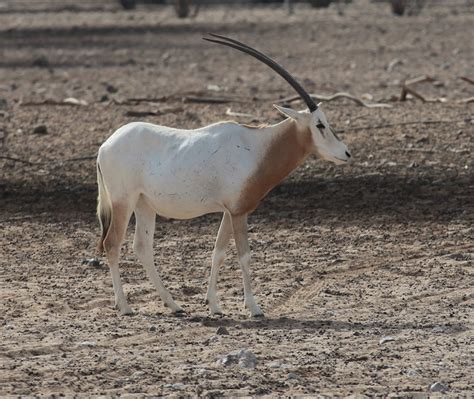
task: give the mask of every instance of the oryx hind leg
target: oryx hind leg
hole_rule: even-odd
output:
[[[153,240],[155,228],[156,213],[145,201],[143,197],[140,197],[135,208],[136,226],[133,248],[139,260],[143,264],[148,276],[157,289],[159,295],[163,301],[173,312],[178,313],[183,311],[181,307],[175,303],[170,293],[165,287],[155,267],[153,257]]]
[[[106,236],[103,243],[107,258],[112,278],[113,287],[115,296],[115,306],[119,309],[122,314],[133,314],[132,310],[128,305],[120,278],[119,265],[119,259],[121,247],[124,239],[126,231],[131,215],[133,207],[125,201],[117,202],[112,201],[112,219]]]

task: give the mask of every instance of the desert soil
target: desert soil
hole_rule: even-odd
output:
[[[474,104],[458,102],[474,95],[474,87],[459,76],[474,78],[474,9],[463,1],[429,2],[419,16],[393,18],[387,4],[356,0],[350,5],[320,10],[299,3],[290,17],[284,8],[247,6],[202,7],[195,19],[177,20],[171,7],[143,5],[133,12],[122,11],[114,1],[7,1],[0,6],[0,204],[0,396],[72,395],[209,397],[270,395],[422,397],[438,381],[454,397],[471,395],[474,388],[473,286]],[[120,125],[136,120],[193,129],[226,118],[245,123],[274,123],[282,120],[271,104],[294,93],[290,87],[264,66],[241,54],[200,40],[205,31],[231,35],[263,50],[286,66],[310,92],[324,94],[346,91],[374,102],[388,103],[392,108],[364,108],[346,99],[323,103],[325,114],[352,150],[354,162],[338,167],[312,157],[269,195],[250,219],[253,286],[266,317],[252,320],[244,310],[241,276],[232,242],[218,285],[224,317],[210,317],[204,302],[212,249],[221,215],[209,215],[190,221],[157,220],[154,258],[166,284],[187,313],[176,318],[165,308],[132,251],[133,219],[129,227],[121,261],[121,271],[128,300],[137,314],[123,317],[113,308],[113,290],[105,258],[98,267],[83,263],[83,259],[94,258],[99,229],[95,216],[96,196],[95,156],[101,143]],[[429,74],[436,82],[414,86],[424,96],[446,102],[398,101],[401,81]],[[241,348],[252,352],[258,361],[255,368],[219,364],[217,360]],[[233,100],[227,104],[188,101],[198,96]],[[88,105],[63,105],[62,100],[72,97]],[[227,108],[248,116],[226,116]],[[215,333],[223,325],[229,335]],[[156,99],[133,103],[132,98]],[[289,105],[304,108],[299,101]]]

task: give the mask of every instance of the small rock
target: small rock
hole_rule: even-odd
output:
[[[387,342],[394,341],[395,341],[395,337],[391,336],[384,336],[386,337],[382,337],[379,341],[379,344],[383,344]]]
[[[118,92],[118,89],[114,86],[110,84],[107,84],[106,87],[107,92],[113,94]]]
[[[219,335],[229,335],[229,333],[227,329],[223,326],[221,326],[217,329],[216,334]]]
[[[213,91],[218,92],[222,90],[218,85],[210,84],[207,86],[207,90],[209,91]]]
[[[170,388],[174,390],[183,390],[185,387],[186,386],[182,383],[176,383],[172,384],[167,384],[163,387],[168,388]]]
[[[270,368],[279,368],[281,367],[281,363],[277,361],[275,361],[268,364],[269,369]]]
[[[79,346],[82,347],[95,347],[97,345],[95,341],[83,341],[79,343]]]
[[[203,342],[204,347],[205,346],[209,346],[210,344],[215,343],[219,341],[219,337],[216,335],[214,335],[212,336]]]
[[[101,265],[101,263],[99,259],[95,258],[91,258],[89,259],[83,259],[82,262],[83,265],[91,266],[96,267],[100,267]]]
[[[407,371],[407,376],[411,378],[417,377],[420,374],[415,370],[411,369]]]
[[[291,365],[284,363],[282,363],[278,361],[274,361],[268,364],[269,369],[270,368],[277,369],[277,368],[284,369],[288,369],[292,367]]]
[[[44,135],[48,134],[48,130],[46,125],[37,125],[33,130],[33,134],[39,134]]]
[[[437,333],[443,333],[445,331],[444,327],[440,326],[437,326],[433,328],[432,331],[432,332]]]
[[[109,98],[107,94],[103,94],[105,95],[102,95],[99,101],[101,102],[105,102],[109,100]]]
[[[157,330],[156,326],[153,325],[149,327],[149,331],[151,332],[155,332]]]
[[[35,58],[32,63],[33,66],[43,68],[48,68],[50,67],[50,63],[48,59],[44,56],[40,56],[36,58]]]
[[[252,369],[256,367],[257,359],[255,355],[251,352],[246,350],[241,350],[239,353],[239,366],[245,368],[250,368]]]
[[[7,100],[3,98],[0,98],[0,109],[6,109],[8,105]]]
[[[458,261],[465,261],[470,260],[470,257],[467,255],[460,253],[455,253],[447,255],[448,258]]]
[[[64,98],[63,103],[73,105],[83,106],[87,106],[88,104],[86,101],[77,99],[78,98],[71,97],[69,97],[65,99]]]
[[[219,359],[217,363],[224,366],[229,366],[237,364],[241,367],[244,368],[252,369],[256,367],[257,359],[255,355],[251,352],[245,349],[241,349],[231,353]]]
[[[429,387],[429,391],[432,392],[439,392],[443,393],[449,391],[449,388],[445,385],[440,382],[436,382]]]
[[[298,376],[294,373],[290,372],[289,374],[288,372],[287,379],[298,379]]]

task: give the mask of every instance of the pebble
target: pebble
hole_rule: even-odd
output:
[[[379,344],[383,344],[387,342],[394,341],[395,341],[395,337],[391,336],[384,336],[386,337],[382,337],[379,341]]]
[[[157,330],[156,326],[153,325],[149,327],[149,331],[151,332],[155,332]]]
[[[215,343],[219,341],[219,337],[216,335],[214,335],[212,336],[203,342],[203,345],[207,346],[213,343]]]
[[[168,388],[170,388],[174,390],[183,390],[185,387],[185,385],[181,383],[176,383],[172,384],[167,384],[163,387]]]
[[[257,363],[257,359],[255,355],[251,352],[245,349],[241,349],[231,353],[219,359],[217,363],[224,366],[230,366],[238,364],[240,367],[245,368],[251,369],[255,368]]]
[[[445,331],[444,327],[440,326],[437,326],[433,328],[432,331],[432,332],[437,333],[441,333],[445,332]]]
[[[118,92],[118,89],[114,86],[110,84],[107,84],[106,87],[107,92],[113,94]]]
[[[92,258],[88,259],[83,259],[82,262],[83,265],[91,266],[95,267],[99,267],[101,266],[101,262],[96,258]]]
[[[292,367],[291,365],[284,363],[282,363],[278,361],[272,361],[274,362],[270,362],[268,365],[269,368],[277,369],[278,368],[283,369],[287,369]]]
[[[460,253],[455,253],[447,255],[447,257],[456,261],[465,261],[470,260],[470,257],[467,255]]]
[[[436,382],[429,387],[429,391],[432,392],[439,392],[443,393],[449,391],[449,388],[445,385],[440,382]]]
[[[223,326],[221,326],[217,329],[216,334],[219,335],[229,335],[229,333],[227,329]]]
[[[274,362],[272,362],[268,364],[268,367],[271,368],[279,368],[281,367],[281,363],[276,361]]]
[[[33,130],[33,134],[39,134],[43,135],[48,134],[48,130],[46,125],[37,125]]]
[[[50,67],[50,63],[47,57],[46,57],[42,55],[34,59],[31,66],[43,68],[48,68]]]
[[[407,371],[407,376],[411,378],[417,377],[420,374],[415,370],[411,369]]]
[[[79,343],[79,346],[84,347],[95,347],[97,345],[95,341],[83,341]]]
[[[287,379],[298,379],[298,376],[294,373],[290,372],[289,374],[288,372]]]

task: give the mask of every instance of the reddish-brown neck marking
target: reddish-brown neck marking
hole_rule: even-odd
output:
[[[286,177],[304,161],[307,156],[311,153],[312,145],[311,133],[309,129],[303,129],[292,119],[287,119],[278,126],[276,132],[272,133],[272,138],[266,152],[255,171],[248,179],[241,193],[235,208],[232,213],[237,214],[243,214],[251,212],[257,207],[266,194]]]

